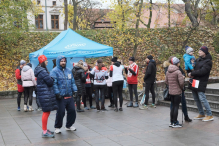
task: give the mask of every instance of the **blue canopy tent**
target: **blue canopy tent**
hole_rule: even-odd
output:
[[[112,47],[97,43],[82,36],[70,29],[66,30],[61,33],[53,40],[47,45],[39,50],[35,52],[29,54],[29,59],[33,66],[33,70],[39,64],[38,60],[38,56],[43,55],[47,57],[49,62],[47,67],[49,71],[53,69],[53,64],[52,60],[57,58],[60,55],[64,55],[67,59],[67,65],[71,70],[73,67],[73,63],[77,62],[81,60],[85,61],[85,58],[91,58],[109,56],[113,56],[113,49]]]

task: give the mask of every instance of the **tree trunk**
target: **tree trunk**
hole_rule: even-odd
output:
[[[74,10],[73,24],[73,30],[76,30],[77,28],[77,4],[76,0],[72,0],[74,8],[73,6]]]
[[[216,17],[217,17],[215,8],[213,4],[212,0],[210,0],[210,4],[211,4],[214,15],[213,13],[213,25],[216,25],[217,24],[217,20]]]
[[[197,10],[198,12],[198,5],[200,1],[201,0],[197,0],[195,4],[194,10],[192,11],[190,0],[183,0],[183,1],[185,4],[185,11],[187,15],[192,23],[193,28],[194,27],[197,27],[199,24],[197,19],[198,15]]]
[[[67,0],[64,0],[65,12],[65,17],[64,26],[64,30],[67,30],[68,20],[68,4]]]
[[[168,27],[170,28],[171,27],[170,20],[171,19],[170,16],[170,0],[168,0]]]
[[[139,26],[140,20],[141,12],[143,5],[143,0],[141,0],[141,2],[139,6],[139,9],[136,15],[137,16],[135,32],[135,43],[133,51],[133,56],[136,57],[137,50],[138,44],[137,39],[138,41],[139,33]]]
[[[152,16],[152,6],[153,8],[152,0],[150,0],[150,8],[149,6],[150,13],[147,26],[148,30],[150,28]]]

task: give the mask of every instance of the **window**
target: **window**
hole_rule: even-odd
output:
[[[51,15],[51,21],[52,29],[59,29],[59,15]]]
[[[56,1],[53,1],[53,6],[56,6]]]
[[[40,5],[40,0],[37,0],[37,5]]]
[[[35,25],[37,29],[43,29],[43,15],[39,15],[35,17]]]

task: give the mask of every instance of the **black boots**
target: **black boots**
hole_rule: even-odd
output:
[[[192,122],[192,118],[191,120],[188,116],[189,115],[185,116],[185,121],[188,122]]]
[[[110,104],[108,107],[114,108],[115,107],[114,104]]]

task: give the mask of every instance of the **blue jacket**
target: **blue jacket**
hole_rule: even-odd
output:
[[[56,65],[57,65],[50,73],[51,77],[54,79],[53,90],[54,90],[54,94],[59,94],[63,97],[69,97],[73,95],[73,92],[77,91],[77,87],[76,87],[74,78],[71,70],[68,68],[67,67],[63,68],[60,65],[61,58],[62,59],[66,57],[62,56],[58,56],[56,60]]]
[[[184,57],[185,66],[185,70],[189,71],[187,70],[193,70],[194,68],[192,65],[191,60],[194,59],[195,61],[195,57],[191,55],[187,54],[184,54],[183,59]]]
[[[37,66],[34,71],[35,77],[37,77],[37,95],[39,99],[40,104],[43,112],[47,112],[55,110],[59,109],[58,108],[55,95],[53,91],[53,80],[50,76],[46,69],[40,66]]]

